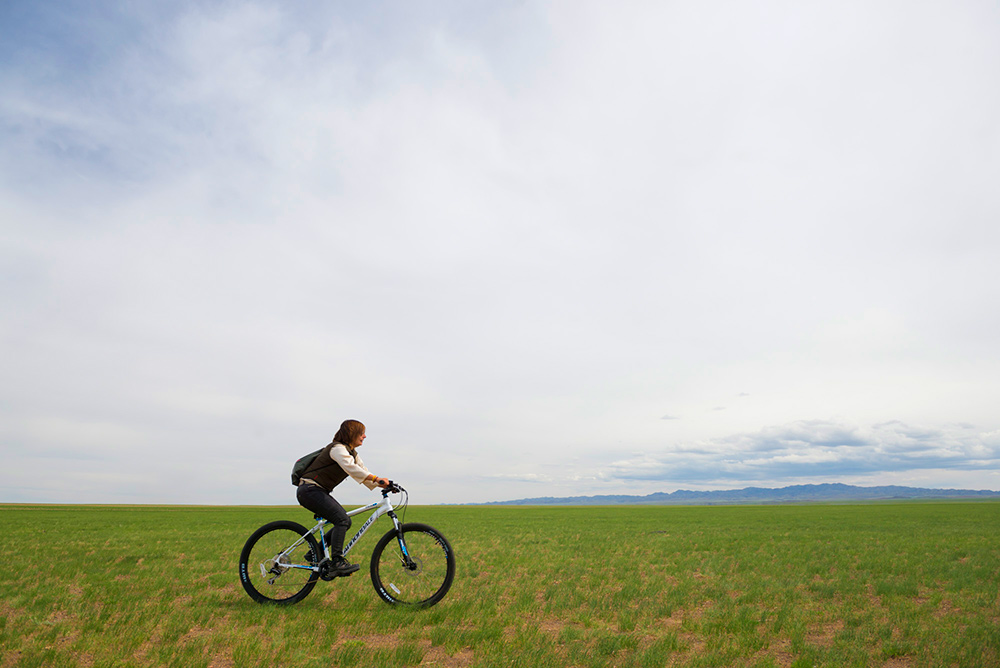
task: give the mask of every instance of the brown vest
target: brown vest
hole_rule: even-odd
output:
[[[320,485],[329,493],[349,476],[347,472],[331,457],[330,452],[336,442],[332,442],[321,452],[301,477],[311,479]],[[352,457],[357,458],[357,453],[352,448],[345,446]]]

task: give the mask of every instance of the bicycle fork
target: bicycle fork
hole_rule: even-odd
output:
[[[404,533],[402,529],[402,525],[399,521],[394,511],[389,511],[387,514],[393,521],[396,532],[396,537],[401,551],[403,564],[407,570],[413,571],[417,569],[417,564],[411,557],[407,549],[404,538]]]

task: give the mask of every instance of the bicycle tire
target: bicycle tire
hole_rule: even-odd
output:
[[[290,567],[312,565],[303,558],[309,549],[315,555],[320,554],[320,547],[308,529],[297,523],[289,521],[275,521],[261,527],[250,536],[241,553],[239,564],[239,573],[242,586],[252,599],[260,603],[271,603],[285,605],[297,603],[306,597],[316,585],[319,575],[316,571]],[[288,555],[284,555],[277,559],[288,547],[304,536],[305,542]]]
[[[370,564],[372,584],[382,600],[391,605],[404,605],[414,607],[429,607],[439,602],[447,593],[453,581],[456,567],[454,553],[446,538],[434,528],[422,523],[408,523],[402,525],[403,538],[408,553],[415,564],[414,568],[407,568],[397,537],[397,529],[392,529],[382,536],[373,551]]]

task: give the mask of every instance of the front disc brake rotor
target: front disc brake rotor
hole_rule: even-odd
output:
[[[418,557],[409,556],[410,565],[404,564],[404,570],[406,574],[412,577],[415,577],[421,573],[423,568],[422,560]]]

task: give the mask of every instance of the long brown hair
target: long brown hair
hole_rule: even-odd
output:
[[[354,420],[347,420],[342,423],[340,428],[334,437],[334,442],[341,443],[349,448],[353,448],[354,441],[365,431],[365,426],[360,421]]]

